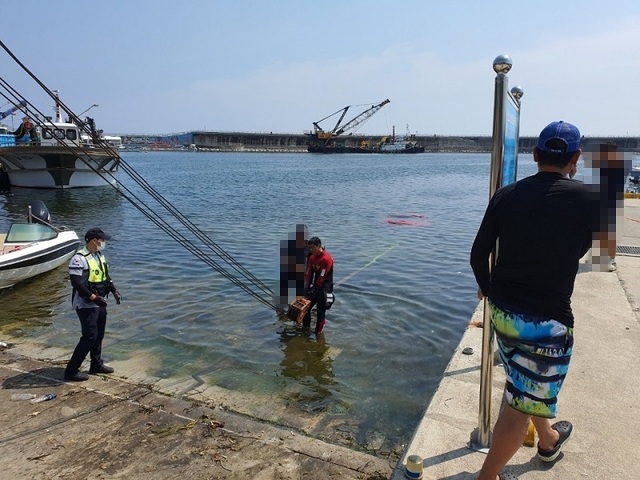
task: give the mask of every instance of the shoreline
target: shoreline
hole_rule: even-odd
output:
[[[266,397],[259,415],[251,415],[257,405],[246,402],[242,395],[217,387],[202,387],[185,378],[162,379],[134,373],[147,361],[142,357],[114,364],[122,376],[93,376],[88,382],[70,383],[62,382],[63,368],[69,353],[66,349],[18,344],[1,352],[0,363],[3,432],[0,436],[0,452],[7,463],[6,473],[18,478],[25,475],[70,478],[122,477],[175,478],[176,474],[201,478],[365,478],[372,480],[404,478],[404,463],[410,454],[419,454],[424,460],[424,479],[472,480],[485,455],[469,450],[466,444],[477,423],[479,371],[482,309],[479,303],[406,450],[399,456],[385,458],[313,438],[313,429],[319,417],[310,413],[296,425],[282,425],[276,417],[291,419],[286,409],[280,409]],[[577,434],[553,469],[541,466],[532,449],[522,447],[506,470],[517,472],[523,480],[573,478],[578,471],[595,478],[640,478],[640,466],[634,463],[635,447],[619,435],[620,429],[640,429],[637,401],[640,395],[634,371],[618,372],[608,342],[624,346],[630,365],[640,362],[640,254],[618,254],[618,272],[592,272],[588,265],[581,265],[573,298],[576,321],[576,351],[567,382],[560,399],[560,414],[575,423]],[[624,228],[617,244],[640,250],[640,199],[625,199]],[[496,418],[505,377],[500,367],[495,367],[492,385],[492,420]],[[27,391],[38,395],[55,391],[57,399],[39,404],[9,401],[10,395]],[[462,355],[464,347],[473,347],[474,355]],[[229,402],[237,402],[233,410],[222,406]],[[611,339],[598,335],[603,327]],[[260,415],[274,417],[271,422]]]
[[[3,473],[11,478],[138,478],[142,476],[155,479],[186,478],[320,478],[334,478],[382,480],[388,476],[394,466],[384,459],[318,440],[291,429],[261,421],[219,408],[213,400],[206,403],[160,394],[151,385],[110,376],[94,375],[88,382],[74,383],[62,381],[64,366],[30,358],[5,349],[0,356],[0,374],[3,384],[0,397],[4,407],[0,415],[4,427],[0,439],[0,453],[3,459]],[[36,404],[25,401],[10,401],[11,394],[26,392],[40,395],[52,392],[58,396],[52,400]]]

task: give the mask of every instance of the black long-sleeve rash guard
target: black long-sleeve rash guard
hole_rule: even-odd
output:
[[[569,326],[573,326],[573,316],[570,303],[579,261],[591,245],[592,232],[597,224],[597,204],[588,190],[581,182],[565,178],[559,173],[540,172],[535,175],[498,190],[489,203],[472,248],[470,261],[477,283],[484,294],[493,300],[518,308],[518,312],[551,317]],[[492,272],[489,271],[489,257],[497,241],[498,245],[496,264]]]

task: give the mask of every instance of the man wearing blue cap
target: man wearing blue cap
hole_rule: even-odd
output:
[[[69,264],[69,276],[73,288],[72,299],[72,305],[77,314],[81,324],[82,335],[65,370],[64,378],[68,381],[84,381],[89,379],[88,375],[80,371],[80,367],[88,354],[90,354],[90,374],[106,374],[113,373],[113,368],[104,364],[101,353],[102,349],[102,341],[105,333],[107,314],[107,303],[105,299],[111,292],[118,305],[121,301],[121,296],[110,277],[107,263],[102,251],[111,236],[107,234],[100,228],[92,228],[85,233],[86,246],[72,257]]]
[[[500,356],[507,374],[503,406],[493,432],[492,444],[477,480],[509,480],[515,476],[500,472],[522,444],[526,434],[529,418],[533,421],[539,437],[537,456],[545,462],[554,462],[573,431],[571,423],[562,421],[551,424],[549,420],[556,417],[557,397],[567,372],[572,352],[574,319],[570,303],[580,259],[590,247],[593,233],[598,223],[598,208],[587,188],[580,182],[568,178],[574,173],[580,154],[581,134],[574,125],[559,120],[550,124],[542,130],[533,153],[534,160],[538,165],[538,173],[498,190],[489,203],[471,251],[471,265],[479,287],[478,295],[480,299],[487,297]],[[497,243],[495,267],[490,271],[489,258]]]

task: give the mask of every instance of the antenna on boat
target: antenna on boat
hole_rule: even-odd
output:
[[[99,107],[99,105],[94,103],[95,104],[93,104],[76,116],[79,118],[90,110],[95,107]]]
[[[59,99],[59,90],[52,90],[52,91],[55,95],[55,108],[54,106],[56,122],[60,123],[62,120],[60,104]]]

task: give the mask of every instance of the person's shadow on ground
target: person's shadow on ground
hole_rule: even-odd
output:
[[[28,389],[51,386],[56,386],[64,383],[64,368],[60,367],[48,367],[38,369],[28,372],[22,373],[6,379],[2,382],[2,389]]]

